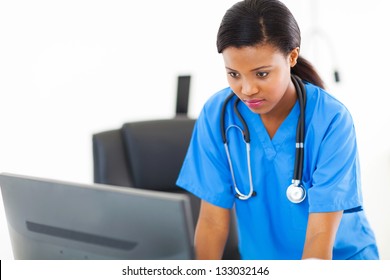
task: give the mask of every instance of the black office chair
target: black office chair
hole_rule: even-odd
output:
[[[94,134],[92,138],[93,142],[93,164],[94,182],[104,184],[127,187],[132,187],[133,185],[131,177],[130,179],[128,161],[126,157],[125,148],[121,129],[115,129]]]
[[[170,119],[145,121],[125,123],[121,129],[93,134],[94,180],[98,184],[99,183],[161,191],[184,193],[189,196],[192,210],[194,225],[196,224],[199,213],[200,203],[200,199],[176,186],[176,181],[189,144],[195,120],[184,117],[178,117]],[[235,226],[235,220],[233,216],[230,233],[223,257],[223,259],[240,259],[237,244],[237,236]]]

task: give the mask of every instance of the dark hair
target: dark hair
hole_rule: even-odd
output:
[[[254,46],[260,44],[271,44],[287,56],[293,49],[300,46],[301,40],[300,29],[294,17],[290,11],[283,3],[278,0],[244,0],[233,5],[225,14],[219,28],[217,38],[217,48],[219,53],[222,53],[225,48],[233,46],[233,47]],[[321,87],[324,88],[324,84],[321,78],[309,61],[299,56],[296,65],[292,68],[291,72],[302,79]]]

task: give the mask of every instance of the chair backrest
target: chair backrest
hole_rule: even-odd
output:
[[[101,183],[129,187],[172,192],[186,193],[190,199],[193,217],[194,225],[196,224],[200,208],[200,199],[192,194],[185,191],[176,185],[176,181],[182,165],[190,140],[195,122],[195,120],[184,117],[177,117],[172,119],[157,120],[133,122],[125,123],[121,129],[108,131],[95,134],[93,136],[94,176],[95,183]],[[239,254],[237,244],[237,237],[235,219],[233,214],[232,221],[228,239],[223,258],[226,259],[239,259]]]
[[[174,119],[154,120],[150,121],[132,122],[124,124],[122,128],[123,138],[125,145],[126,158],[128,159],[129,174],[133,182],[133,187],[146,189],[168,191],[177,191],[176,181],[185,156],[187,151],[195,122],[195,120],[186,118],[172,118]]]
[[[127,162],[121,129],[116,129],[114,130],[106,131],[94,134],[92,138],[93,152],[93,168],[94,182],[96,183],[128,187],[132,187],[133,184],[129,174],[128,160]]]
[[[132,183],[132,187],[152,190],[182,193],[186,193],[189,197],[192,209],[193,221],[197,221],[198,215],[200,208],[200,202],[199,198],[187,192],[176,185],[176,181],[187,151],[195,122],[195,119],[183,118],[179,118],[157,120],[134,122],[125,123],[122,127],[122,133],[127,161],[129,170],[128,170]]]

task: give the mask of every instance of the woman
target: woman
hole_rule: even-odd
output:
[[[353,121],[346,107],[325,91],[322,81],[309,62],[300,57],[300,30],[293,16],[282,2],[275,0],[245,0],[236,4],[226,12],[220,26],[217,38],[217,47],[224,60],[229,87],[213,95],[205,105],[197,121],[189,149],[178,179],[177,184],[203,199],[195,235],[196,254],[199,259],[221,259],[229,228],[229,211],[234,205],[237,216],[240,252],[242,259],[379,259],[375,238],[363,210],[360,181],[359,161]],[[250,138],[250,151],[242,135]],[[286,189],[293,181],[292,192]],[[241,118],[247,123],[248,134]],[[227,140],[226,149],[223,143],[225,136]],[[297,135],[305,137],[296,141]],[[227,100],[232,91],[234,96]],[[305,119],[299,121],[300,115]]]

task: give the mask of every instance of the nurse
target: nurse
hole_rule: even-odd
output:
[[[275,0],[246,0],[237,3],[228,10],[222,20],[217,37],[217,49],[223,58],[229,87],[216,93],[208,100],[198,118],[187,154],[177,181],[178,185],[200,197],[202,201],[195,236],[195,246],[198,259],[220,259],[227,239],[230,220],[229,210],[234,207],[237,217],[240,252],[242,259],[379,259],[374,233],[368,222],[363,208],[357,144],[353,121],[346,107],[324,89],[324,84],[310,63],[300,55],[300,30],[293,16],[282,2]],[[297,125],[301,110],[296,89],[291,76],[302,79],[306,96],[304,131],[305,140],[301,183],[307,195],[301,203],[292,203],[285,194],[294,176]],[[245,129],[242,122],[234,111],[234,102],[238,99],[237,109],[246,123],[250,134],[250,150],[248,155],[242,133]],[[220,125],[223,118],[230,155],[225,152]],[[221,118],[223,103],[233,91],[235,96],[227,103],[225,112]],[[243,195],[255,193],[246,200],[236,194],[235,185]]]

